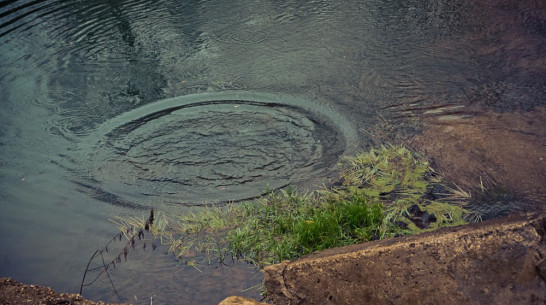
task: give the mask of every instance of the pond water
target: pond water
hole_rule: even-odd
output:
[[[50,286],[60,291],[77,292],[88,258],[117,232],[109,219],[117,216],[146,215],[151,207],[169,213],[182,213],[192,206],[256,198],[268,187],[276,189],[290,184],[308,188],[330,182],[340,155],[354,153],[384,139],[409,139],[431,125],[463,130],[460,120],[478,118],[488,131],[500,129],[493,122],[506,122],[508,114],[518,112],[517,120],[528,124],[507,130],[521,134],[509,143],[525,140],[532,157],[546,161],[544,130],[546,99],[546,4],[543,0],[507,1],[432,0],[300,1],[234,1],[116,0],[56,1],[50,0],[0,1],[0,251],[0,275],[29,283]],[[259,291],[253,288],[262,279],[250,265],[181,267],[169,256],[150,251],[135,255],[111,274],[123,301],[147,305],[151,295],[158,304],[215,304],[228,295],[238,294],[259,298]],[[86,298],[118,302],[107,281],[83,290]],[[544,186],[544,161],[528,167],[538,170],[531,191]],[[509,156],[488,172],[501,175]],[[476,147],[460,148],[467,142],[451,140],[461,151],[475,151]],[[458,139],[484,140],[461,132]],[[432,136],[415,142],[431,144]],[[443,151],[429,145],[430,152]],[[496,134],[485,133],[490,141]]]

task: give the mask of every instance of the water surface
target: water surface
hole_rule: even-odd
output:
[[[423,0],[397,1],[376,0],[335,2],[329,1],[174,1],[170,0],[12,1],[0,1],[0,228],[1,232],[0,274],[25,282],[51,286],[60,291],[77,292],[87,258],[117,232],[108,219],[120,215],[146,215],[150,207],[180,214],[189,206],[254,198],[269,185],[276,188],[291,184],[307,187],[329,182],[334,176],[339,155],[353,153],[374,143],[379,132],[405,136],[420,132],[422,118],[444,120],[477,117],[487,112],[531,111],[546,104],[546,9],[543,0],[514,1]],[[202,267],[202,272],[177,266],[171,257],[149,252],[136,255],[112,274],[124,301],[147,304],[151,295],[160,304],[213,303],[260,282],[260,275],[246,265]],[[106,281],[83,292],[89,298],[117,301]],[[258,298],[258,292],[252,289],[243,293]],[[392,129],[380,128],[385,120]]]

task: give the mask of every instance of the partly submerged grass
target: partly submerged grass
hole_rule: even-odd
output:
[[[302,194],[292,190],[284,190],[277,193],[271,193],[256,204],[246,204],[241,207],[243,213],[238,226],[227,232],[227,241],[230,245],[230,249],[236,256],[262,264],[268,264],[288,259],[292,259],[319,250],[367,241],[384,234],[384,215],[381,203],[356,194],[347,197],[340,201],[332,201],[321,195]]]
[[[339,186],[306,194],[293,189],[271,192],[255,202],[219,207],[210,206],[185,213],[155,232],[162,242],[169,245],[169,249],[179,260],[197,268],[196,257],[223,262],[228,258],[241,258],[261,266],[285,260],[290,260],[315,251],[404,234],[410,234],[441,227],[466,223],[471,214],[462,207],[468,199],[462,190],[446,187],[425,160],[402,146],[384,146],[344,159]],[[135,223],[124,222],[119,227],[124,228]]]
[[[471,219],[472,215],[462,207],[468,202],[470,195],[459,188],[455,189],[443,185],[441,179],[429,165],[426,159],[409,151],[406,147],[388,145],[351,157],[345,158],[345,168],[341,175],[343,188],[350,191],[357,190],[372,198],[380,199],[385,206],[386,216],[386,221],[402,223],[404,227],[408,227],[412,233],[418,232],[424,229],[430,230],[449,225],[457,225],[466,223],[465,218]],[[433,217],[434,221],[423,224],[426,228],[419,227],[415,219],[424,215],[428,217]]]

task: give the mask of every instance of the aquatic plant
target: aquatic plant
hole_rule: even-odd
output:
[[[181,262],[199,269],[199,258],[204,262],[225,263],[227,259],[242,259],[260,266],[298,257],[315,251],[399,235],[416,233],[445,226],[465,224],[473,215],[463,208],[467,201],[462,190],[446,186],[424,158],[403,147],[387,145],[343,159],[339,182],[336,186],[312,192],[303,192],[290,188],[276,192],[266,191],[267,195],[255,201],[238,205],[230,204],[224,207],[209,206],[204,208],[197,208],[174,219],[168,229],[158,232],[161,242],[169,246],[169,251]],[[125,230],[136,223],[126,222],[120,229]]]
[[[119,297],[119,295],[110,276],[109,269],[116,269],[116,264],[121,264],[123,255],[125,262],[130,251],[135,250],[138,246],[145,250],[149,244],[153,250],[157,247],[155,241],[156,237],[160,236],[160,232],[165,232],[166,218],[160,216],[159,219],[157,219],[152,208],[147,219],[139,219],[135,217],[130,217],[126,219],[120,218],[118,222],[114,221],[119,226],[120,230],[104,247],[95,251],[87,263],[81,282],[79,294],[82,294],[83,287],[89,286],[95,283],[102,275],[106,275],[114,292]],[[122,245],[120,250],[112,259],[106,261],[105,256],[111,249],[116,242],[121,242],[122,240],[126,241]],[[87,273],[95,273],[94,278],[86,283]],[[93,267],[91,265],[92,262],[100,257],[100,261],[98,265]],[[151,237],[147,239],[145,237],[146,233],[152,233]]]
[[[353,157],[344,158],[344,170],[340,176],[343,188],[350,191],[358,190],[368,196],[382,201],[386,210],[386,221],[401,223],[413,233],[419,232],[423,229],[430,230],[449,225],[458,225],[466,223],[465,218],[470,219],[474,215],[462,207],[468,202],[470,195],[459,188],[455,189],[444,184],[441,179],[431,167],[426,159],[402,146],[384,145],[379,148],[358,154]],[[423,220],[423,216],[427,219],[419,224],[417,217]]]
[[[352,194],[340,201],[332,201],[319,194],[301,194],[294,190],[288,189],[276,193],[271,192],[256,204],[243,204],[240,225],[232,230],[228,231],[226,239],[232,252],[238,257],[255,262],[259,265],[269,264],[287,259],[292,259],[315,251],[367,241],[380,236],[384,218],[382,207],[380,203],[356,194]]]

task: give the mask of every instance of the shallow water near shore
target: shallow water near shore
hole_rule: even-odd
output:
[[[58,291],[77,292],[88,258],[118,232],[108,218],[147,214],[151,208],[173,214],[210,203],[250,200],[269,188],[281,188],[288,185],[314,189],[335,179],[339,156],[352,154],[387,140],[407,143],[431,156],[439,172],[472,193],[498,184],[510,195],[478,207],[490,217],[542,208],[545,196],[546,126],[546,4],[542,1],[404,1],[314,1],[277,3],[269,1],[102,1],[5,1],[0,4],[0,161],[0,274],[23,282],[49,286]],[[215,304],[228,295],[240,294],[259,299],[259,291],[250,288],[260,283],[262,275],[246,263],[192,267],[177,266],[171,256],[149,251],[134,253],[111,274],[123,301],[149,305],[151,295],[157,304]],[[85,298],[119,302],[107,280],[83,290]]]

